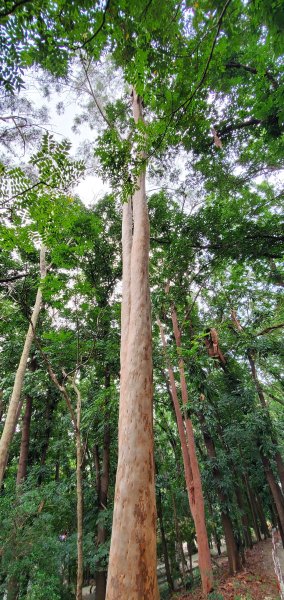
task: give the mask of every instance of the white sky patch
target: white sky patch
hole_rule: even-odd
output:
[[[89,175],[84,179],[74,188],[74,193],[78,194],[83,203],[87,206],[91,205],[98,201],[103,195],[111,191],[110,187],[102,181],[102,179],[96,176]]]
[[[42,128],[42,132],[49,131],[59,143],[65,138],[72,142],[71,155],[76,157],[76,159],[80,159],[80,147],[86,140],[94,146],[97,134],[96,130],[91,130],[88,124],[82,123],[79,128],[77,133],[73,132],[74,119],[82,110],[75,93],[70,85],[65,94],[60,94],[50,85],[51,94],[49,98],[45,96],[44,91],[46,74],[30,70],[25,77],[25,89],[21,91],[21,95],[29,100],[38,108],[46,106],[49,114],[47,122],[38,124]],[[110,192],[110,186],[104,182],[98,174],[93,175],[89,172],[74,189],[74,193],[79,195],[82,202],[87,206],[95,202],[105,194]],[[64,106],[64,110],[60,115],[56,107],[61,101]],[[34,152],[35,148],[31,148],[31,152],[27,153],[26,160],[29,159],[30,154]]]

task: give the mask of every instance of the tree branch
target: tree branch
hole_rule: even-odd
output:
[[[12,196],[6,200],[1,203],[1,207],[2,206],[11,201],[19,197],[41,185],[44,185],[52,189],[60,190],[60,188],[53,186],[47,183],[46,181],[40,180],[40,181],[27,188],[20,192]]]
[[[67,391],[64,385],[60,384],[60,383],[57,377],[47,356],[43,350],[40,341],[35,332],[35,329],[30,319],[29,321],[32,327],[34,340],[36,346],[39,351],[42,358],[47,368],[48,373],[50,378],[61,394],[64,398],[66,402],[71,418],[75,433],[78,433],[77,422],[75,414]]]
[[[258,74],[258,70],[254,67],[248,66],[250,65],[245,65],[241,63],[233,61],[231,61],[225,65],[227,69],[233,68],[242,69],[253,74]],[[267,79],[271,82],[275,90],[278,86],[278,83],[270,72],[266,70],[264,74]]]
[[[34,0],[20,0],[20,1],[14,4],[10,9],[5,12],[0,12],[0,18],[4,18],[11,15],[12,14],[17,10],[17,8],[25,4],[30,3]]]
[[[264,335],[271,332],[271,331],[284,327],[284,323],[280,323],[280,324],[266,328],[260,332],[254,335],[259,336]]]
[[[239,130],[245,128],[250,127],[261,124],[262,122],[260,119],[252,118],[248,120],[240,123],[229,125],[219,129],[217,125],[215,128],[217,132],[220,137],[224,136],[229,133],[233,131]]]
[[[217,25],[217,29],[208,58],[206,62],[205,68],[202,75],[200,80],[196,86],[192,93],[178,108],[173,111],[173,115],[177,112],[182,108],[186,109],[188,105],[202,86],[206,77],[213,55],[214,51],[220,31],[224,16],[230,3],[233,0],[227,0],[221,12]]]
[[[19,279],[23,278],[28,276],[28,273],[23,273],[25,274],[20,274],[16,275],[6,278],[0,278],[0,284],[6,283]]]
[[[110,4],[110,0],[107,0],[103,14],[103,18],[101,24],[92,36],[86,40],[85,41],[82,45],[77,47],[76,49],[82,49],[89,43],[99,34],[103,27],[105,23],[106,19],[106,14]]]

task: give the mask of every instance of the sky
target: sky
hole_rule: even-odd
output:
[[[45,81],[45,76],[38,71],[30,70],[25,79],[25,89],[21,90],[21,95],[31,101],[38,108],[45,106],[48,111],[48,121],[40,124],[50,131],[58,141],[66,138],[71,141],[72,145],[71,154],[80,159],[80,145],[86,140],[95,142],[96,136],[96,132],[90,129],[89,125],[83,123],[76,134],[73,130],[75,116],[80,113],[81,107],[74,91],[68,87],[62,89],[60,93],[51,88],[51,94],[47,98],[44,93]],[[74,188],[75,193],[79,195],[83,203],[88,206],[100,198],[111,189],[109,185],[102,180],[99,176],[88,172],[84,179]],[[64,106],[64,112],[59,114],[56,107],[60,101]]]

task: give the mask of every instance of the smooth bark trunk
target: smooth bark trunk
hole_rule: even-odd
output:
[[[0,489],[2,484],[8,458],[9,447],[14,433],[17,421],[18,411],[29,355],[34,336],[34,330],[36,327],[42,304],[42,294],[40,286],[37,291],[35,303],[31,317],[31,322],[29,326],[19,364],[16,374],[12,393],[3,430],[0,442]],[[42,245],[40,252],[40,275],[41,279],[45,278],[46,274],[45,251],[45,247]]]
[[[145,192],[145,171],[143,170],[137,180],[137,188],[133,197],[133,237],[132,231],[131,202],[124,206],[123,213],[123,288],[121,334],[121,376],[119,422],[118,459],[115,493],[113,522],[106,596],[107,600],[116,600],[121,597],[130,600],[156,600],[159,596],[157,583],[156,534],[156,516],[153,447],[153,414],[151,313],[148,270],[149,258],[149,223]],[[133,114],[136,124],[142,116],[141,101],[133,90]]]
[[[204,500],[202,486],[200,471],[196,453],[194,434],[191,420],[188,415],[188,393],[185,375],[184,362],[181,353],[181,334],[178,323],[176,311],[174,307],[172,307],[171,315],[175,340],[179,357],[178,363],[179,367],[182,400],[185,410],[186,417],[185,420],[189,455],[192,473],[194,492],[194,503],[192,508],[195,524],[197,537],[199,561],[203,592],[207,595],[213,588],[213,573],[206,526]]]
[[[198,485],[201,486],[201,479],[199,484],[196,477],[196,464],[195,467],[195,482],[193,476],[193,469],[192,469],[189,450],[185,432],[183,418],[177,392],[174,373],[169,360],[167,360],[167,368],[170,384],[170,392],[175,411],[182,452],[186,484],[190,509],[194,521],[196,532],[198,548],[198,555],[199,565],[202,582],[203,591],[206,595],[213,587],[213,577],[208,539],[205,523],[204,506],[203,502],[203,512],[201,505],[201,510],[198,514],[199,505],[198,501],[200,497],[200,490],[198,494]],[[165,351],[167,346],[163,328],[160,320],[157,321],[159,327],[163,347]],[[191,436],[191,453],[195,452],[195,444]],[[202,488],[201,489],[202,500],[203,499]],[[193,435],[193,430],[189,433]],[[197,461],[195,453],[195,460]]]

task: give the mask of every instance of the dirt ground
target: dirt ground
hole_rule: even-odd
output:
[[[219,560],[219,565],[215,571],[215,578],[216,584],[215,593],[211,595],[212,600],[279,600],[278,587],[276,576],[274,570],[272,558],[272,543],[270,539],[256,544],[252,549],[247,551],[246,556],[246,565],[244,569],[234,577],[229,576],[228,571],[227,562],[223,559]],[[185,594],[175,594],[172,600],[202,600],[203,597],[200,588]]]

